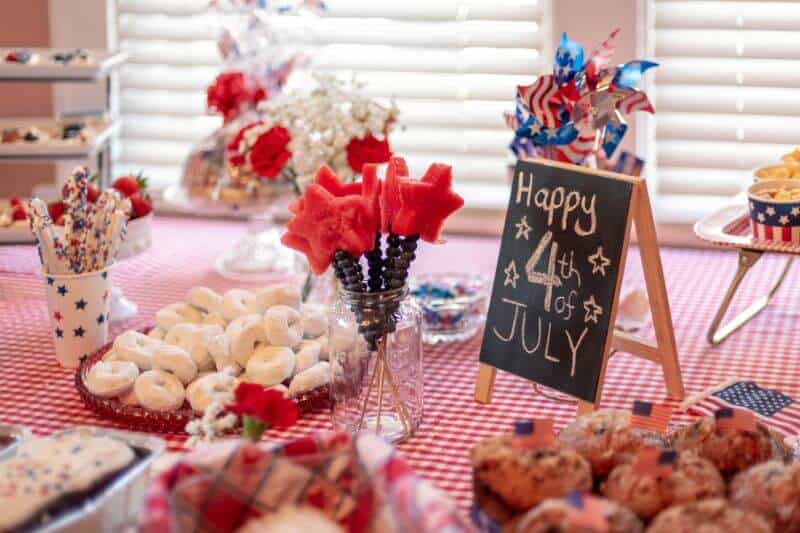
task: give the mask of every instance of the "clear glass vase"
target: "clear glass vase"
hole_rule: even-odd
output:
[[[333,406],[332,416],[335,429],[349,432],[372,431],[391,442],[403,441],[415,433],[421,422],[423,414],[423,358],[421,328],[421,312],[415,301],[407,297],[407,288],[376,292],[353,292],[340,289],[331,313],[329,337],[330,360],[332,371],[331,393]]]

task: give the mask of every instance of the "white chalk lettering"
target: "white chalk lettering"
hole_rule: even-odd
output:
[[[576,365],[577,352],[582,342],[588,331],[588,328],[584,327],[584,328],[576,343],[572,340],[572,336],[568,330],[564,330],[570,347],[571,355],[571,377],[574,377],[575,373]]]

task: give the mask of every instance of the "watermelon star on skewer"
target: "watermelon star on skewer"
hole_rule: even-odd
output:
[[[419,235],[423,240],[433,243],[440,242],[440,235],[445,219],[463,206],[464,199],[452,190],[452,166],[437,163],[433,163],[428,169],[424,176],[419,180],[404,180],[399,183],[399,209],[392,223],[392,231],[403,236]]]
[[[408,179],[409,175],[408,168],[404,159],[400,157],[392,157],[389,161],[386,172],[386,176],[382,188],[380,200],[381,220],[381,230],[384,232],[392,231],[392,224],[400,206],[399,186],[401,181]]]

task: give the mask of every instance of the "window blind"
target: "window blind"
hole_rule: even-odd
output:
[[[661,222],[692,222],[726,202],[729,197],[742,190],[751,179],[751,169],[763,163],[773,162],[800,141],[800,70],[797,66],[800,55],[800,2],[656,0],[654,4],[654,39],[656,60],[662,65],[655,72],[656,103],[655,158],[657,166],[656,209]]]
[[[321,17],[312,20],[305,45],[311,47],[316,68],[365,81],[367,93],[380,98],[395,97],[401,112],[399,127],[394,130],[391,139],[394,151],[407,157],[412,172],[421,173],[430,161],[451,161],[472,206],[499,205],[507,202],[506,165],[509,161],[507,146],[512,136],[502,120],[502,112],[512,106],[516,84],[529,84],[541,67],[542,48],[549,43],[549,0],[406,0],[402,2],[376,2],[372,0],[325,0],[326,10]],[[206,135],[219,124],[219,119],[205,115],[205,88],[221,68],[212,29],[214,22],[206,10],[208,0],[120,0],[119,28],[122,48],[131,53],[131,61],[121,69],[121,108],[123,123],[118,168],[143,168],[162,186],[178,180],[180,167],[192,143]]]

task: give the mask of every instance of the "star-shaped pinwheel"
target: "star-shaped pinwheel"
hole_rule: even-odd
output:
[[[529,239],[529,234],[532,229],[528,224],[526,215],[523,215],[519,223],[515,224],[517,231],[515,239],[523,238],[527,240]]]
[[[517,271],[513,258],[509,263],[505,270],[504,268],[505,277],[503,285],[506,286],[510,285],[516,289],[517,287],[517,282],[520,276]]]
[[[592,322],[597,325],[598,317],[602,315],[603,311],[602,307],[597,304],[594,295],[590,295],[589,299],[585,300],[583,304],[584,309],[586,312],[584,320],[585,323]]]
[[[597,251],[593,254],[588,257],[588,261],[592,266],[592,274],[600,273],[604,278],[606,274],[606,268],[610,265],[611,261],[603,255],[603,250],[602,246],[598,246]]]
[[[463,206],[464,200],[452,190],[452,168],[448,165],[434,163],[428,169],[423,177],[419,180],[404,180],[399,184],[400,196],[400,208],[392,223],[392,230],[400,235],[409,236],[419,234],[422,239],[428,242],[435,243],[440,242],[440,234],[446,218]]]
[[[69,292],[65,285],[60,285],[59,287],[58,285],[57,291],[59,295],[64,296]]]
[[[79,327],[74,329],[73,332],[75,337],[83,337],[85,332],[84,327],[83,329],[80,325]]]
[[[75,306],[76,310],[84,310],[86,307],[87,303],[82,297],[81,299],[75,302]]]
[[[311,184],[293,208],[294,216],[287,225],[287,231],[281,239],[286,246],[297,250],[306,255],[313,272],[319,275],[325,271],[332,260],[335,251],[342,250],[358,257],[373,247],[376,228],[373,224],[369,203],[361,196],[348,196],[337,198],[321,186],[316,184]]]

